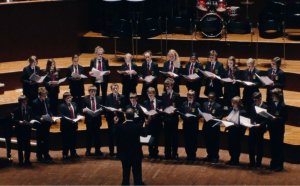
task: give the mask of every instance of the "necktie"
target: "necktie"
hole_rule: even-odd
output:
[[[45,101],[43,101],[43,103],[45,111],[45,112],[43,113],[48,114],[48,112],[47,105]]]
[[[173,61],[170,61],[169,71],[172,72],[173,72],[174,66]]]
[[[154,101],[151,101],[150,104],[151,110],[152,110],[156,109],[154,107]]]
[[[22,106],[22,110],[21,108],[22,112],[22,118],[25,119],[26,115],[26,107]]]
[[[68,106],[69,110],[71,119],[74,119],[75,118],[75,114],[72,106],[71,104]]]
[[[213,72],[214,72],[215,63],[211,63],[211,67],[210,71]]]
[[[147,75],[151,75],[151,65],[149,61],[147,64]]]
[[[189,75],[193,74],[194,68],[194,63],[191,63],[191,65],[189,71]]]
[[[93,111],[97,110],[96,109],[96,102],[94,97],[92,97],[91,100],[91,106]]]
[[[276,71],[275,69],[272,70],[271,79],[274,80],[275,79]]]
[[[55,81],[56,77],[55,78],[55,73],[53,72],[52,71],[50,77],[51,75],[51,81]]]
[[[229,78],[233,79],[233,73],[232,69],[229,69],[229,75],[228,73]]]
[[[98,62],[98,69],[99,71],[103,71],[102,64],[102,60],[99,59]]]
[[[208,110],[210,113],[212,109],[212,105],[210,101],[208,104]]]
[[[251,81],[252,77],[251,79],[252,73],[252,71],[250,69],[248,72],[248,80]]]
[[[189,111],[191,111],[192,103],[190,102],[189,101],[188,106]]]
[[[78,74],[78,66],[76,66],[78,65],[74,66],[75,70],[75,73]]]

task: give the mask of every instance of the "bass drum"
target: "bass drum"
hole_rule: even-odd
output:
[[[206,13],[200,20],[200,25],[201,33],[206,37],[213,38],[217,37],[221,35],[224,27],[224,21],[222,17],[216,13]]]

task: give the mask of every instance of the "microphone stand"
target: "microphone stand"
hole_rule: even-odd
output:
[[[197,26],[195,22],[194,24],[194,28],[191,30],[193,30],[192,34],[191,45],[191,50],[192,52],[191,53],[195,52],[194,51],[194,38],[196,41],[196,32]],[[192,21],[190,18],[190,20],[192,26]]]

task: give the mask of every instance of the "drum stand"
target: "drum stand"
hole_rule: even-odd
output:
[[[258,54],[259,48],[258,37],[260,36],[257,36],[256,39],[256,60],[258,64]],[[257,23],[257,28],[259,28],[259,23]]]
[[[241,3],[241,4],[246,6],[246,19],[249,20],[249,6],[254,4],[254,1],[246,0],[242,2]]]
[[[285,23],[283,20],[282,24],[283,28],[283,37],[282,35],[283,43],[283,63],[285,66],[286,52],[286,39],[287,35],[285,29]]]
[[[194,41],[196,41],[196,36],[197,26],[195,22],[194,25],[194,26],[192,34],[191,43],[191,50],[192,52],[190,53],[194,53]]]

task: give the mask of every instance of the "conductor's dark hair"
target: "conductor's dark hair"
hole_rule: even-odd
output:
[[[128,108],[126,111],[125,115],[127,120],[133,120],[134,118],[134,110],[132,108]]]

